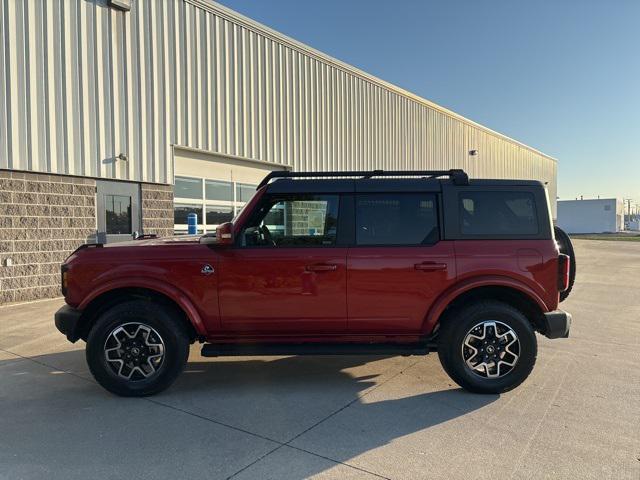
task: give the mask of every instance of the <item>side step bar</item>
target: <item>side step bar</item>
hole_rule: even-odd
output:
[[[430,350],[429,345],[424,343],[416,344],[340,344],[332,343],[328,344],[322,343],[270,344],[205,344],[202,348],[201,355],[205,357],[230,356],[274,356],[297,355],[401,355],[405,356],[414,355],[427,355]]]

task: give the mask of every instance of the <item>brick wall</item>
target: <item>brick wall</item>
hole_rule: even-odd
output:
[[[173,236],[174,217],[173,208],[173,186],[169,185],[149,184],[142,184],[141,188],[142,212],[142,229],[145,234],[150,234],[154,233],[160,236]]]
[[[0,304],[60,296],[60,265],[71,251],[96,236],[95,179],[5,171],[0,171]]]

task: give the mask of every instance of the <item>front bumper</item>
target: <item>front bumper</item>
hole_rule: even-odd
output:
[[[78,326],[82,313],[82,312],[73,308],[68,305],[63,305],[55,314],[55,324],[57,329],[66,336],[69,341],[76,342],[80,337],[78,333],[79,330]]]
[[[545,313],[543,316],[543,323],[544,331],[541,332],[549,339],[561,338],[568,338],[572,319],[572,317],[570,313],[560,310],[557,310]]]

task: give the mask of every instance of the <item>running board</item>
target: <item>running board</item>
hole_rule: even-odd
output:
[[[205,344],[202,348],[201,355],[205,357],[230,356],[278,356],[301,355],[399,355],[407,356],[414,355],[425,355],[429,353],[429,347],[425,343],[415,344],[365,344],[347,343],[343,344],[335,343],[308,343],[282,344],[278,343],[268,344],[228,344]]]

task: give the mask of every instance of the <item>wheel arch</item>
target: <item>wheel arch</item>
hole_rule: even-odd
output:
[[[178,302],[170,294],[145,286],[129,286],[125,287],[116,287],[102,290],[82,303],[82,315],[78,324],[78,336],[86,341],[91,329],[102,312],[118,304],[132,300],[146,300],[162,304],[173,309],[181,315],[181,320],[184,324],[190,340],[192,343],[204,334],[201,320],[194,307],[185,298]]]
[[[470,282],[444,294],[431,308],[424,325],[424,332],[428,334],[435,334],[443,318],[452,311],[469,303],[490,300],[500,301],[512,306],[522,312],[532,323],[534,329],[539,330],[544,329],[543,315],[548,309],[541,298],[529,288],[516,282],[493,280],[486,280]]]

